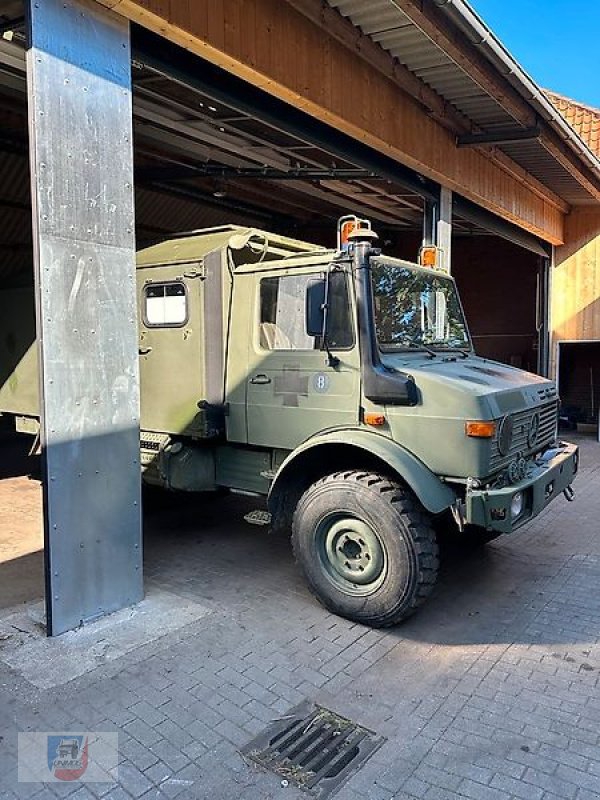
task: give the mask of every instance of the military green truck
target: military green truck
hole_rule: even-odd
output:
[[[368,224],[357,220],[350,238],[333,250],[257,230],[229,225],[177,235],[140,251],[137,262],[141,388],[141,457],[143,481],[173,490],[207,493],[225,489],[252,496],[267,496],[272,528],[291,533],[294,554],[314,594],[331,611],[370,626],[398,624],[424,602],[435,584],[438,568],[437,526],[452,525],[457,535],[483,541],[518,530],[563,492],[572,499],[571,484],[578,468],[578,447],[557,440],[557,391],[552,381],[475,355],[454,279],[443,271],[381,255]],[[18,430],[37,431],[37,372],[31,291],[0,292],[1,411],[15,416]]]

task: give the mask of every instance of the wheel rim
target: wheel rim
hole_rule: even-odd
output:
[[[370,594],[378,588],[384,580],[387,566],[387,557],[381,539],[370,525],[357,517],[345,513],[329,515],[320,522],[316,531],[316,542],[322,568],[327,576],[336,586],[347,594],[360,595]]]

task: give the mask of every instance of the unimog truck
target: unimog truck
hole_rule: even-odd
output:
[[[571,484],[578,468],[578,447],[557,440],[557,390],[552,381],[478,356],[474,352],[454,279],[442,270],[387,257],[375,247],[375,237],[366,221],[344,221],[344,229],[355,229],[334,251],[258,230],[228,225],[174,236],[139,252],[137,262],[141,388],[141,460],[143,481],[173,490],[204,493],[223,490],[267,498],[272,528],[291,533],[294,554],[314,594],[333,612],[371,626],[388,626],[403,620],[426,599],[435,584],[438,567],[437,526],[452,525],[457,536],[486,541],[502,534],[511,535],[562,493],[572,499]],[[4,363],[0,410],[15,415],[18,429],[36,432],[38,408],[35,347],[14,363],[15,342],[35,341],[31,291],[2,292],[0,315],[0,364]]]

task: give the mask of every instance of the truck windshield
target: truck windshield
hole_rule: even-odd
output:
[[[438,272],[428,269],[418,269],[394,260],[381,258],[371,260],[371,274],[376,334],[380,348],[383,352],[408,348],[453,349],[471,349],[469,336],[455,285],[452,279]]]

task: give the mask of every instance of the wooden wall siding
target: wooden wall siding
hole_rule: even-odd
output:
[[[515,174],[511,174],[478,150],[456,147],[453,135],[428,116],[420,105],[369,64],[363,61],[325,31],[281,0],[97,0],[136,22],[315,116],[489,209],[506,219],[554,244],[562,244],[564,214],[552,202],[531,191]]]
[[[565,231],[565,244],[556,249],[555,266],[552,275],[552,300],[551,321],[554,343],[561,340],[576,339],[580,340],[591,339],[600,341],[600,209],[596,207],[578,207],[566,218]]]

